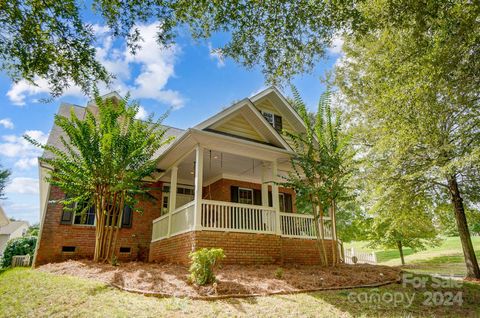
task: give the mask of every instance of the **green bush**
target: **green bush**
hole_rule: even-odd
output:
[[[215,282],[215,276],[213,270],[217,262],[221,260],[225,257],[223,250],[219,248],[213,248],[209,249],[205,248],[200,249],[200,250],[190,253],[191,265],[189,270],[191,274],[190,275],[190,280],[198,285],[205,285],[210,284]]]
[[[277,279],[282,279],[284,275],[284,271],[282,267],[281,269],[280,267],[276,269],[274,274]]]
[[[5,249],[3,257],[1,260],[1,267],[11,267],[12,257],[18,255],[25,255],[29,254],[33,258],[34,253],[37,240],[37,237],[31,236],[26,237],[22,237],[9,240]]]

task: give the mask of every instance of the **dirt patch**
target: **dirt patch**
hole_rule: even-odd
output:
[[[138,263],[140,262],[123,263],[116,267],[106,264],[97,264],[90,261],[72,261],[42,265],[38,270],[57,274],[64,274],[93,279],[117,286],[129,290],[142,291],[148,293],[157,293],[179,297],[191,297],[237,295],[262,295],[313,290],[323,288],[330,288],[353,287],[363,285],[373,285],[394,281],[399,278],[400,270],[394,267],[367,265],[340,265],[334,268],[330,267],[290,265],[281,266],[273,265],[225,265],[216,269],[217,283],[212,286],[200,287],[188,283],[188,268],[180,265],[168,264]],[[278,268],[282,268],[283,273],[282,278],[278,278],[274,275]]]

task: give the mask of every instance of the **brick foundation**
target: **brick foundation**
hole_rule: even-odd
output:
[[[228,232],[206,231],[196,231],[173,236],[174,237],[153,242],[150,247],[149,261],[154,262],[169,262],[187,265],[189,262],[188,254],[193,250],[212,247],[221,248],[224,250],[226,257],[223,263],[228,264],[279,264],[286,263],[307,264],[312,265],[320,263],[319,254],[317,249],[315,240],[309,239],[287,238],[271,234],[260,234]],[[325,240],[328,258],[331,259],[331,240]]]

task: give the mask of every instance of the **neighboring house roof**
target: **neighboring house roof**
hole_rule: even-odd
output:
[[[28,222],[22,221],[11,221],[10,223],[4,226],[0,227],[0,235],[9,235],[13,233],[23,226],[28,227]]]
[[[6,214],[2,207],[0,205],[0,227],[6,225],[10,222],[7,216],[6,215]]]

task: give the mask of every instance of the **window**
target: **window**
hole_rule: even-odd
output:
[[[176,207],[182,206],[183,205],[193,200],[194,193],[194,189],[193,187],[185,186],[177,186]],[[168,213],[169,207],[170,185],[164,185],[163,188],[162,193],[162,197],[161,216]]]
[[[248,204],[253,204],[253,190],[251,189],[239,188],[238,191],[238,201],[239,203]]]
[[[283,193],[279,193],[279,197],[280,209],[281,212],[285,212],[285,195]]]
[[[131,252],[131,248],[129,247],[120,247],[120,248],[119,252],[122,253],[129,253]]]
[[[87,210],[85,210],[85,206],[79,206],[78,204],[76,205],[75,216],[73,222],[73,224],[80,225],[94,225],[95,223],[95,208],[91,207]]]
[[[168,213],[168,205],[169,197],[166,193],[163,197],[162,202],[161,216],[163,216],[163,215]]]
[[[76,247],[74,246],[62,246],[62,252],[75,252]]]
[[[282,118],[281,116],[268,112],[262,112],[262,114],[267,121],[268,122],[278,131],[280,131],[283,129]]]

